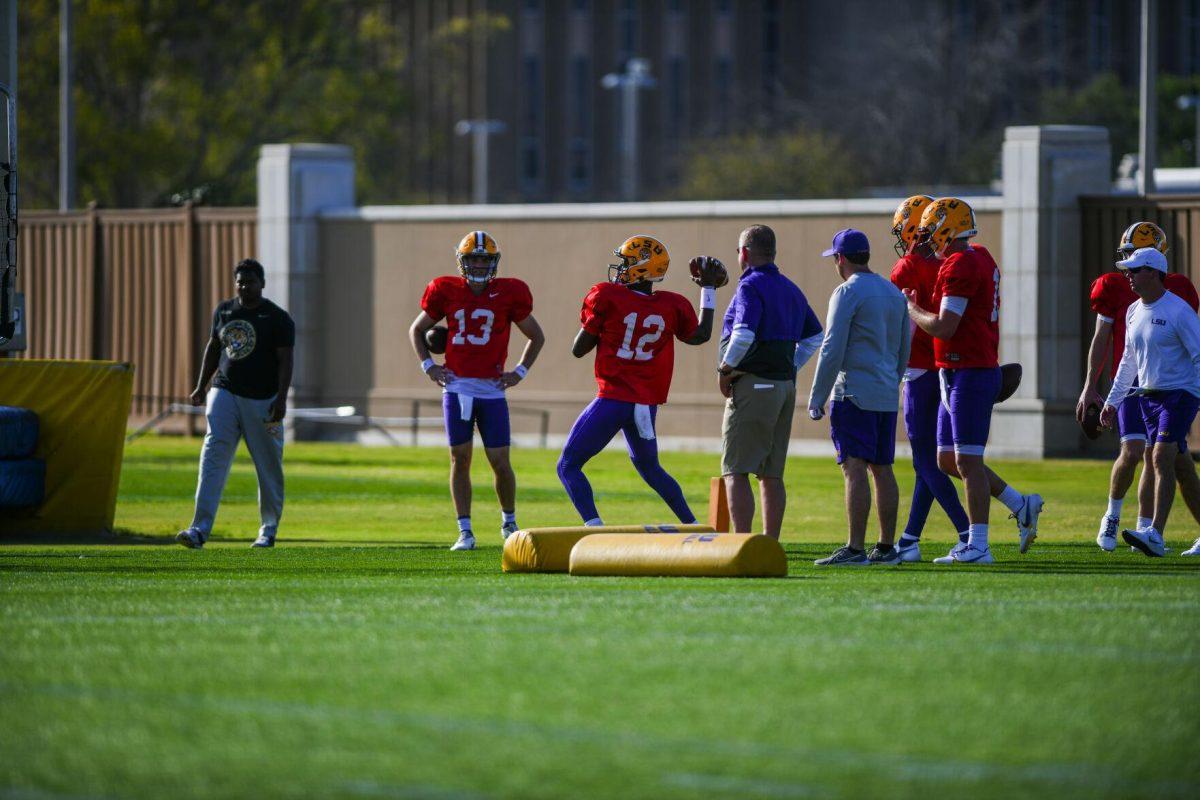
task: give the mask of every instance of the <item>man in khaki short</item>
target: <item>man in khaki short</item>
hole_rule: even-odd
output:
[[[752,473],[759,477],[763,514],[763,533],[778,540],[786,501],[783,477],[794,407],[796,371],[810,358],[822,341],[822,327],[802,291],[781,273],[775,262],[776,242],[774,231],[765,225],[751,225],[739,235],[737,253],[742,271],[735,294],[725,314],[720,345],[719,387],[727,399],[723,422],[722,474],[726,485],[731,523],[734,532],[751,532],[755,503],[748,476]]]

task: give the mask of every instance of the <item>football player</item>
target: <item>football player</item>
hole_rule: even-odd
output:
[[[1146,464],[1139,481],[1137,531],[1150,527],[1154,501],[1154,485],[1150,460],[1152,450],[1146,446],[1147,433],[1139,401],[1134,397],[1117,405],[1117,426],[1120,439],[1120,450],[1111,472],[1107,510],[1101,519],[1096,542],[1105,551],[1115,550],[1124,497],[1132,483],[1137,464],[1145,458]],[[1090,293],[1090,306],[1097,316],[1094,334],[1089,349],[1086,379],[1077,406],[1077,419],[1082,423],[1090,406],[1102,407],[1104,400],[1098,392],[1099,377],[1106,372],[1111,382],[1124,351],[1127,310],[1137,298],[1126,276],[1119,269],[1102,275],[1093,282]],[[1118,249],[1118,259],[1126,259],[1139,247],[1153,247],[1165,255],[1169,249],[1167,238],[1161,228],[1151,221],[1134,222],[1122,234]],[[1180,491],[1192,515],[1200,522],[1200,481],[1194,464],[1187,453],[1179,453],[1176,458],[1176,475]],[[1187,277],[1178,273],[1167,273],[1164,278],[1165,289],[1186,301],[1195,311],[1200,305],[1196,289]],[[1113,359],[1109,363],[1105,357],[1111,342]]]
[[[936,559],[934,563],[991,564],[994,560],[988,544],[990,496],[998,498],[1017,520],[1021,553],[1026,552],[1035,539],[1044,499],[1038,494],[1022,495],[986,466],[984,459],[993,406],[1002,384],[998,360],[1000,288],[1000,272],[988,250],[969,242],[978,233],[972,208],[959,198],[941,198],[927,205],[922,213],[920,227],[934,253],[942,259],[934,287],[935,312],[923,309],[916,289],[905,289],[911,319],[934,339],[934,363],[939,369],[941,401],[937,429],[939,468],[964,482],[969,523],[968,542],[958,542],[947,556]]]
[[[691,304],[679,293],[652,290],[666,275],[670,261],[666,246],[654,237],[639,235],[628,238],[613,252],[619,262],[609,266],[609,281],[595,284],[582,301],[581,326],[572,346],[572,353],[577,359],[596,349],[594,372],[599,393],[575,421],[557,465],[558,474],[574,506],[587,526],[602,525],[590,484],[581,468],[607,445],[618,432],[623,433],[630,458],[637,472],[664,500],[682,523],[696,522],[678,483],[659,465],[655,424],[658,406],[666,402],[672,377],[675,338],[689,345],[702,345],[710,339],[713,324],[716,286],[723,284],[727,272],[717,259],[704,259],[703,268],[694,270],[702,287],[699,320]]]
[[[428,284],[421,300],[421,310],[409,329],[411,343],[424,372],[443,389],[443,410],[450,452],[450,489],[460,533],[451,550],[472,550],[476,544],[471,521],[472,486],[470,476],[474,431],[478,427],[495,479],[495,488],[502,511],[501,537],[505,538],[518,529],[515,516],[516,479],[509,460],[510,426],[505,391],[525,379],[546,339],[532,312],[531,290],[521,279],[497,277],[501,254],[495,239],[484,231],[471,231],[460,241],[456,253],[459,275],[438,277]],[[443,318],[447,320],[447,339],[444,365],[433,362],[424,334]],[[511,372],[504,370],[512,324],[528,338],[518,363]]]
[[[915,481],[907,523],[896,547],[901,561],[913,562],[921,560],[919,542],[928,514],[935,498],[958,532],[960,543],[967,543],[969,520],[950,477],[939,468],[937,430],[940,402],[939,374],[935,363],[933,338],[918,326],[913,333],[909,360],[904,380],[904,421],[912,453]],[[891,282],[902,290],[911,289],[915,293],[917,305],[926,312],[935,312],[934,289],[940,265],[927,238],[919,234],[922,213],[935,199],[926,195],[914,195],[903,201],[894,212],[892,230],[899,259],[891,272]]]

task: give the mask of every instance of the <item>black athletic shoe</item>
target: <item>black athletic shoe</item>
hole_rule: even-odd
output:
[[[885,553],[877,544],[867,555],[867,560],[873,565],[899,565],[902,561],[898,548],[893,547],[889,548]]]
[[[818,566],[869,566],[871,562],[867,558],[866,554],[862,551],[854,550],[847,546],[843,546],[826,558],[814,561],[814,564]]]

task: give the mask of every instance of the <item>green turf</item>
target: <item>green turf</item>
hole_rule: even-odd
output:
[[[289,502],[279,548],[253,552],[253,472],[242,456],[231,480],[217,541],[197,552],[163,544],[188,519],[198,443],[163,438],[142,440],[127,449],[117,523],[127,535],[114,544],[0,547],[0,797],[646,797],[1194,797],[1200,794],[1200,681],[1200,566],[1177,556],[1152,561],[1123,549],[1104,555],[1090,542],[1104,493],[1106,465],[1092,462],[1001,463],[1001,474],[1048,497],[1041,539],[1026,557],[1015,553],[1015,530],[994,507],[995,567],[946,569],[927,564],[823,572],[810,565],[843,534],[839,475],[826,459],[791,461],[786,532],[791,576],[780,580],[612,579],[502,575],[486,464],[476,465],[482,550],[455,555],[442,451],[295,445],[287,453]],[[663,520],[662,504],[642,487],[621,453],[605,453],[591,472],[608,522]],[[554,476],[552,452],[518,453],[523,526],[576,522]],[[663,460],[701,508],[715,457],[668,453]],[[1176,550],[1197,533],[1180,504],[1169,540]],[[937,539],[926,554],[943,553],[951,531],[935,514]]]

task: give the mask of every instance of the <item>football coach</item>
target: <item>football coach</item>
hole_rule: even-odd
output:
[[[795,375],[820,344],[822,331],[819,321],[799,287],[781,273],[776,263],[776,238],[772,229],[764,225],[752,225],[740,233],[737,250],[741,273],[736,291],[724,317],[720,347],[719,388],[726,401],[722,430],[722,474],[726,487],[732,531],[751,533],[755,503],[748,476],[753,472],[760,480],[764,534],[779,539],[786,499],[783,477],[795,401]]]

